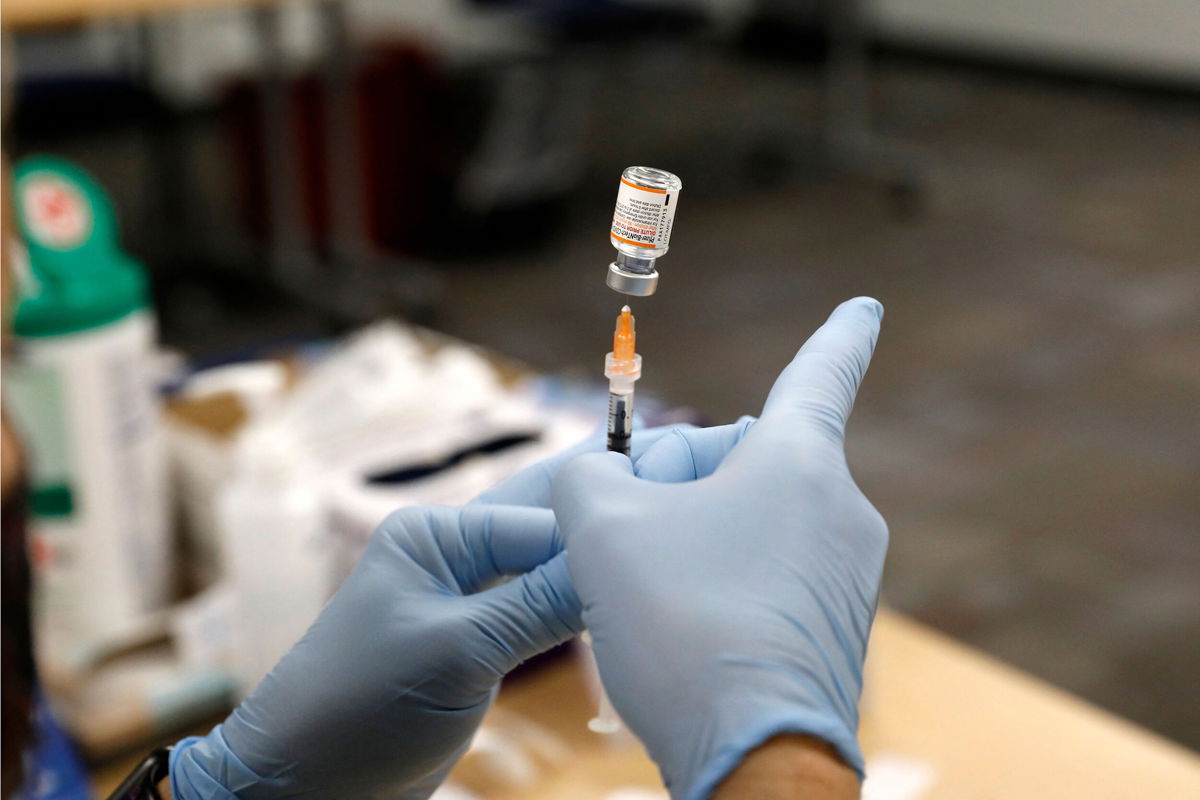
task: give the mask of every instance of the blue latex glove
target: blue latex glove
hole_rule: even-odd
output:
[[[516,505],[550,508],[552,483],[557,473],[563,466],[582,454],[602,452],[606,449],[606,428],[602,424],[588,438],[557,454],[522,470],[476,498],[472,504],[484,503]],[[631,454],[634,459],[641,458],[656,442],[676,432],[700,430],[694,426],[685,424],[642,429],[641,418],[635,414],[635,431],[631,439]]]
[[[578,600],[573,592],[549,501],[550,483],[559,466],[580,453],[603,448],[603,439],[595,437],[553,458],[524,470],[464,508],[408,508],[395,512],[378,528],[361,560],[304,636],[230,717],[205,737],[186,739],[174,748],[169,771],[175,798],[376,797],[427,797],[466,749],[503,676],[522,661],[570,638],[580,629]],[[643,432],[633,442],[638,453],[669,431],[665,428]],[[505,574],[521,574],[510,583],[486,588]]]
[[[775,383],[760,419],[714,429],[677,431],[656,443],[635,463],[614,453],[584,455],[562,468],[553,486],[553,507],[567,544],[570,570],[606,689],[619,713],[659,765],[673,798],[705,798],[751,749],[780,733],[806,734],[828,741],[861,776],[863,759],[856,739],[857,707],[868,635],[874,616],[887,543],[887,525],[850,478],[843,450],[843,431],[878,334],[883,307],[867,297],[844,302],[804,346]]]

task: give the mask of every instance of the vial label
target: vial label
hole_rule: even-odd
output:
[[[612,223],[611,236],[615,241],[650,249],[664,249],[668,247],[679,192],[642,187],[621,178]]]

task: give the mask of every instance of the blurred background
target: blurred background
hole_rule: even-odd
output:
[[[310,518],[313,477],[299,467],[274,469],[300,451],[351,476],[319,507],[336,521],[311,533],[339,542],[296,553],[277,589],[302,609],[320,601],[297,575],[333,582],[387,508],[403,502],[450,502],[588,432],[604,415],[600,365],[622,297],[605,288],[608,225],[620,170],[637,163],[676,172],[684,186],[658,294],[634,304],[646,374],[639,386],[648,419],[718,423],[757,411],[777,372],[838,301],[863,293],[880,298],[888,315],[848,436],[850,467],[892,528],[884,603],[1189,747],[1200,747],[1200,710],[1193,698],[1200,644],[1200,14],[1189,0],[972,3],[920,0],[829,3],[816,0],[564,0],[58,1],[4,3],[4,145],[17,187],[7,229],[26,241],[5,306],[36,294],[28,286],[88,279],[68,257],[107,258],[150,295],[121,301],[158,325],[112,336],[65,360],[52,341],[94,323],[57,328],[21,305],[5,362],[5,400],[32,457],[34,564],[54,652],[42,657],[73,735],[102,756],[144,741],[147,722],[98,720],[97,708],[174,681],[166,728],[219,712],[263,666],[229,663],[241,608],[266,579],[237,582],[237,567],[262,557],[230,545],[266,487],[298,494],[290,513]],[[80,564],[103,557],[70,552],[56,526],[97,511],[38,463],[37,409],[46,409],[48,363],[92,411],[63,411],[65,420],[127,416],[129,456],[110,442],[81,444],[72,469],[141,463],[148,515],[137,547],[103,537],[114,581],[138,594],[101,610],[78,585]],[[144,420],[135,401],[102,401],[106,378],[77,371],[112,349],[151,377]],[[137,662],[98,690],[81,682],[136,644],[168,635],[170,655]],[[107,484],[96,490],[117,507],[136,501]],[[190,597],[183,623],[161,610]]]

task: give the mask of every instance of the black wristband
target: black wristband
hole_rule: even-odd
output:
[[[169,759],[172,747],[160,747],[148,754],[121,784],[109,795],[108,800],[162,800],[157,789],[159,782],[169,775]]]

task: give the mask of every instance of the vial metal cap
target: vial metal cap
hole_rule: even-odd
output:
[[[610,264],[607,275],[606,282],[611,289],[627,295],[642,297],[653,295],[656,290],[659,278],[659,273],[652,269],[646,273],[637,273],[624,270],[615,262]]]

